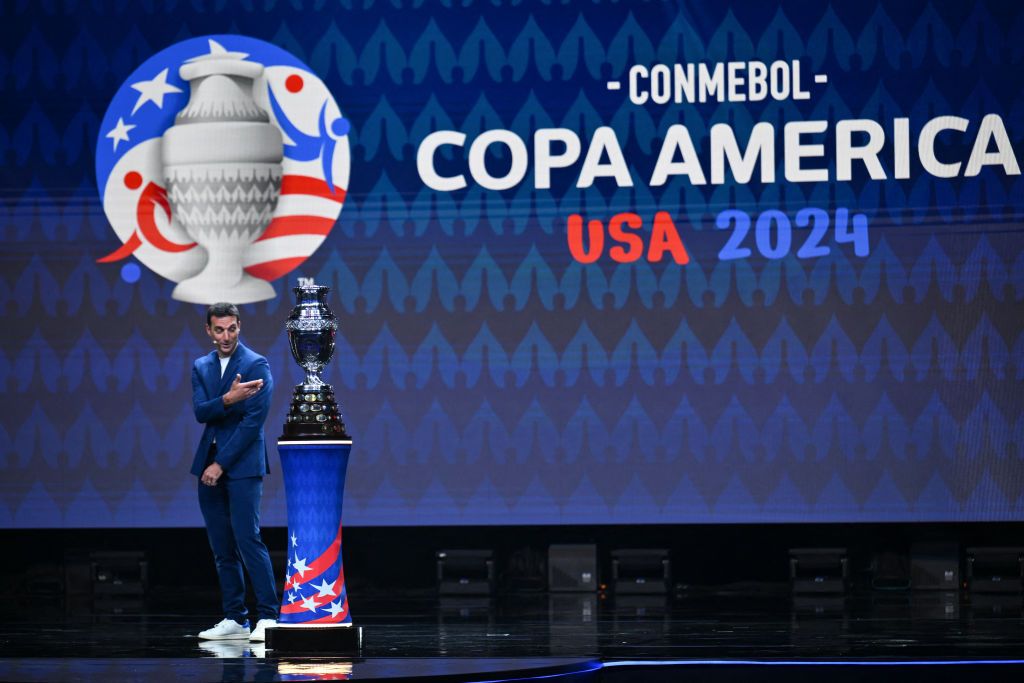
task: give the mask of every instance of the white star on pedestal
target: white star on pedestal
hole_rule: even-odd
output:
[[[290,540],[291,540],[292,547],[296,547],[297,545],[297,536],[293,533],[291,536]]]
[[[304,576],[305,571],[309,570],[309,568],[306,564],[306,558],[299,559],[296,552],[293,564],[294,570],[298,573],[300,577]]]
[[[147,102],[152,102],[162,109],[164,96],[171,93],[179,93],[183,91],[175,86],[167,83],[167,78],[169,69],[165,68],[154,79],[147,81],[142,81],[132,84],[131,87],[139,92],[140,94],[131,112],[133,114]]]
[[[344,611],[344,608],[339,604],[339,600],[331,603],[329,607],[324,609],[331,614],[331,619],[336,618],[337,614],[338,614]]]
[[[313,586],[319,591],[317,597],[336,596],[337,594],[334,590],[334,583],[329,583],[325,581],[327,580],[323,580],[319,586]]]
[[[315,611],[319,605],[315,601],[314,597],[312,595],[302,601],[302,607],[307,609],[311,611]]]
[[[115,152],[120,141],[129,142],[129,132],[137,126],[130,124],[126,124],[120,116],[117,124],[113,129],[106,133],[106,137],[113,140],[113,148]]]

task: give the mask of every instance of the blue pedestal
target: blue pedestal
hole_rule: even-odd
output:
[[[349,610],[342,558],[342,508],[346,471],[352,444],[350,440],[338,441],[279,441],[278,446],[285,484],[288,520],[288,559],[279,624],[283,627],[316,626],[351,626],[352,620]]]

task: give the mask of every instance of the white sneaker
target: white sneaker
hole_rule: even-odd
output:
[[[277,621],[273,619],[260,619],[253,630],[249,637],[250,641],[259,642],[264,642],[266,638],[265,634],[266,628],[272,628],[277,626]]]
[[[225,618],[212,628],[202,631],[198,635],[199,638],[205,640],[225,640],[248,639],[250,632],[248,621],[242,626],[230,618]]]

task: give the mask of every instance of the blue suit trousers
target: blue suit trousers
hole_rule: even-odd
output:
[[[220,582],[224,616],[245,624],[248,612],[245,605],[245,585],[243,566],[249,575],[257,602],[258,619],[277,619],[279,602],[269,553],[261,537],[259,522],[259,514],[263,483],[262,477],[231,478],[225,473],[215,486],[206,486],[200,482],[198,488],[199,505],[204,519]]]

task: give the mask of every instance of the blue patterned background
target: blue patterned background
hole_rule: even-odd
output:
[[[777,149],[778,182],[695,186],[678,178],[656,189],[645,183],[668,125],[684,122],[703,155],[713,123],[729,122],[742,142],[757,121],[875,119],[888,130],[893,117],[910,117],[912,139],[930,117],[956,114],[972,121],[968,134],[941,137],[939,157],[965,161],[982,115],[999,113],[1020,156],[1024,125],[1024,6],[1016,2],[730,2],[726,3],[306,0],[86,2],[47,0],[1,3],[3,112],[0,116],[0,306],[5,320],[0,342],[0,527],[199,526],[190,461],[200,431],[190,412],[190,360],[209,349],[200,308],[171,300],[173,284],[144,269],[133,285],[122,280],[118,266],[95,263],[118,245],[96,192],[93,152],[108,101],[136,66],[166,46],[193,36],[235,32],[275,43],[307,63],[329,86],[352,125],[352,177],[341,219],[324,245],[296,273],[329,285],[342,326],[335,361],[328,371],[355,440],[346,493],[345,525],[990,520],[1024,519],[1024,308],[1024,178],[988,168],[975,178],[935,179],[913,163],[909,180],[786,184]],[[638,184],[621,190],[605,179],[581,192],[571,171],[556,171],[552,190],[533,190],[532,176],[512,190],[441,193],[427,188],[416,173],[416,148],[434,130],[512,129],[529,142],[534,129],[570,127],[586,142],[598,126],[614,127]],[[630,64],[756,59],[799,59],[830,80],[807,101],[636,107],[604,82],[624,78]],[[713,221],[721,209],[796,211],[807,206],[863,212],[870,221],[870,255],[839,247],[819,258],[716,260],[727,236]],[[649,218],[658,209],[674,215],[692,262],[575,264],[566,246],[566,217],[573,213],[602,218],[633,209]],[[282,330],[292,297],[280,280],[277,299],[243,308],[244,340],[269,358],[279,386],[267,428],[272,441],[285,417],[288,385],[301,379]],[[275,453],[264,504],[264,523],[284,525],[284,494]]]

